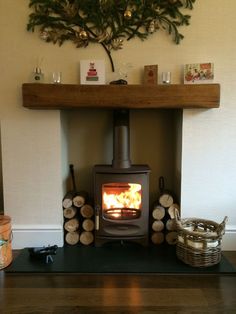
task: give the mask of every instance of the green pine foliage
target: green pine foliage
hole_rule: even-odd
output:
[[[194,0],[30,0],[29,6],[31,10],[27,27],[27,31],[39,30],[41,39],[46,41],[61,45],[66,41],[72,41],[78,47],[85,47],[92,43],[96,43],[101,44],[107,53],[114,72],[114,66],[111,55],[112,50],[117,50],[122,48],[125,39],[129,40],[136,37],[142,40],[146,39],[158,30],[164,30],[171,35],[175,43],[178,45],[184,36],[179,32],[179,26],[189,25],[190,15],[185,14],[186,11],[193,9]]]

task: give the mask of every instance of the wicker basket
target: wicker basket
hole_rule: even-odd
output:
[[[176,222],[178,233],[178,237],[176,247],[176,253],[178,258],[185,263],[194,267],[206,267],[215,265],[219,263],[221,259],[221,241],[225,231],[225,226],[227,219],[227,217],[224,218],[223,223],[219,224],[213,221],[209,220],[194,218],[185,219],[181,219],[176,215]]]

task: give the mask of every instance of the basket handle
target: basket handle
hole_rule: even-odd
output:
[[[180,220],[180,214],[178,209],[176,208],[174,208],[174,217],[176,220]]]
[[[182,223],[180,217],[180,213],[178,209],[176,208],[174,208],[174,215],[175,223],[177,227],[178,230],[178,228],[181,229],[182,227]]]
[[[228,220],[228,218],[229,217],[225,216],[223,221],[221,222],[223,223],[220,223],[216,231],[218,235],[223,235],[225,232],[225,226]]]

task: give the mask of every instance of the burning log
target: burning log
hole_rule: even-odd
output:
[[[92,232],[88,231],[83,231],[80,236],[80,242],[85,245],[89,245],[93,243],[94,239],[94,236]]]
[[[68,219],[71,219],[75,217],[77,213],[77,208],[72,206],[73,207],[65,208],[64,207],[63,213],[64,217]]]
[[[72,232],[78,230],[79,226],[79,220],[76,218],[72,218],[74,219],[71,219],[66,222],[65,221],[64,228],[65,230],[69,232]]]
[[[94,229],[94,221],[90,219],[85,219],[82,224],[82,228],[86,231],[93,231]]]
[[[153,244],[158,245],[159,245],[164,242],[165,236],[164,238],[164,233],[160,232],[154,232],[151,237],[151,240]]]
[[[152,225],[152,230],[156,232],[162,231],[164,228],[164,223],[160,220],[155,220]]]
[[[70,245],[74,245],[78,243],[80,238],[79,233],[79,231],[74,231],[72,232],[68,232],[65,237],[65,239],[66,243]]]
[[[83,205],[80,209],[80,214],[81,214],[83,218],[91,218],[94,214],[94,210],[92,206],[88,204]]]

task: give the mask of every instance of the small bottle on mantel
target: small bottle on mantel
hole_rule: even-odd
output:
[[[44,79],[44,75],[40,67],[36,67],[33,72],[33,76],[32,78],[33,82],[38,83],[43,83]]]

